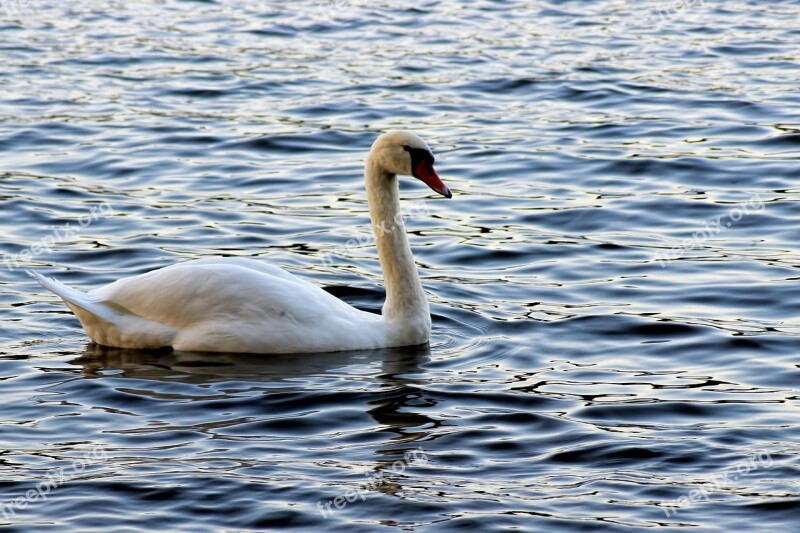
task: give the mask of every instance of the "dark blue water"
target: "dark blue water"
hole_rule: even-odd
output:
[[[465,531],[757,531],[800,531],[800,234],[797,230],[800,169],[800,1],[704,1],[671,11],[669,2],[588,1],[260,2],[232,1],[4,1],[0,12],[0,267],[0,523],[18,531]],[[406,225],[432,308],[434,329],[430,348],[278,357],[118,351],[91,346],[71,312],[21,271],[31,267],[84,290],[179,261],[216,254],[262,258],[316,282],[361,309],[379,310],[384,296],[377,255],[368,238],[326,263],[327,254],[369,234],[362,161],[377,133],[394,128],[412,129],[429,142],[454,199],[439,200],[419,183],[403,182],[404,206],[425,205]]]

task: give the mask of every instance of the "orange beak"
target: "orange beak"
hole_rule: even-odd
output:
[[[448,199],[452,197],[452,193],[443,181],[439,177],[433,167],[433,165],[423,160],[419,162],[413,170],[413,175],[425,183],[434,191],[444,196]]]

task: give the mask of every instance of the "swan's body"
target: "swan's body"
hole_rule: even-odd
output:
[[[189,351],[268,353],[294,353],[368,349],[423,344],[429,341],[431,325],[428,303],[420,282],[400,214],[397,174],[412,174],[448,198],[450,193],[432,168],[433,158],[428,147],[419,137],[407,132],[391,132],[380,136],[373,146],[366,164],[366,186],[376,244],[386,283],[387,298],[381,315],[359,311],[313,284],[270,264],[246,258],[209,258],[173,265],[141,275],[123,279],[87,293],[70,288],[53,279],[32,273],[39,283],[63,299],[80,320],[86,332],[96,343],[112,347],[147,349],[167,347]]]

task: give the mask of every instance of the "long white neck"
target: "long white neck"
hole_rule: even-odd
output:
[[[421,284],[403,223],[399,198],[399,190],[397,176],[386,172],[371,154],[367,161],[365,170],[366,188],[371,220],[381,266],[385,281],[387,295],[382,314],[387,319],[417,319],[430,320],[429,305]]]

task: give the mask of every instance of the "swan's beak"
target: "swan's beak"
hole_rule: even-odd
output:
[[[444,196],[448,199],[452,197],[452,193],[442,180],[440,179],[432,165],[425,161],[420,161],[413,170],[413,175],[425,183],[434,191]]]

